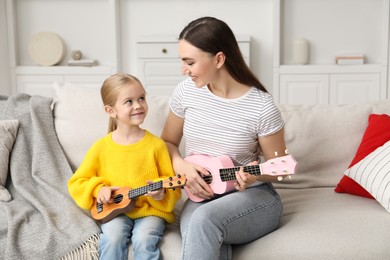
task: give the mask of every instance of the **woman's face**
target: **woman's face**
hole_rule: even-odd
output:
[[[197,87],[202,87],[208,84],[214,80],[215,74],[217,70],[217,61],[216,56],[209,53],[205,52],[198,48],[194,46],[185,40],[179,40],[179,55],[182,61],[182,75],[189,75],[194,82]]]

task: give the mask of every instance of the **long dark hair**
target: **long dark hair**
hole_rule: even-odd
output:
[[[213,17],[201,17],[189,23],[179,35],[179,40],[185,40],[194,46],[204,51],[215,55],[219,52],[223,52],[226,57],[225,66],[232,77],[238,82],[247,85],[256,87],[264,92],[268,92],[261,82],[253,73],[246,64],[235,37],[234,34],[228,25],[224,22]]]

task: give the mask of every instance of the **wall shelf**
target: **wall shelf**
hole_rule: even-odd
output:
[[[93,87],[100,87],[103,80],[112,74],[121,70],[121,61],[119,0],[95,0],[75,1],[55,0],[49,1],[27,0],[6,0],[7,24],[9,38],[10,68],[11,76],[12,94],[19,92],[49,96],[53,96],[52,84],[56,81],[67,80],[82,86]],[[27,49],[29,39],[36,33],[41,31],[50,31],[58,33],[64,40],[67,50],[65,58],[57,66],[38,66],[30,59]],[[99,65],[90,67],[76,66],[67,66],[71,51],[79,48],[83,53],[83,58],[96,60]],[[91,29],[98,19],[103,26],[99,26],[99,30]],[[88,12],[92,3],[94,7],[94,12]],[[27,13],[30,19],[25,19]]]

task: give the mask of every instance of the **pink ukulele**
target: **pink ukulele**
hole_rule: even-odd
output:
[[[240,167],[235,167],[229,156],[212,157],[207,155],[192,155],[185,158],[186,161],[205,167],[212,175],[202,177],[208,185],[209,184],[215,194],[222,194],[231,191],[235,189],[234,185],[236,178],[235,172],[239,171]],[[264,175],[264,182],[280,181],[285,177],[294,174],[296,165],[297,164],[294,158],[290,154],[282,157],[277,157],[260,164],[243,166],[245,172],[257,176]],[[190,192],[185,185],[184,190],[191,201],[198,202],[205,200],[197,197]]]

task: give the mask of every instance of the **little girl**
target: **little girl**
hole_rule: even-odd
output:
[[[105,205],[113,203],[112,193],[122,187],[138,188],[160,180],[174,175],[169,153],[163,140],[140,127],[146,117],[148,110],[145,91],[141,83],[136,77],[127,74],[117,73],[105,80],[101,89],[101,95],[106,113],[110,116],[108,134],[96,142],[89,150],[80,166],[68,182],[68,190],[78,206],[89,211],[95,202]],[[128,259],[128,247],[131,239],[133,246],[135,259],[160,259],[160,251],[157,245],[161,239],[165,226],[165,222],[170,223],[175,221],[174,207],[181,195],[180,189],[160,189],[147,192],[146,196],[139,196],[135,201],[135,206],[131,211],[117,216],[108,222],[101,224],[100,247],[100,259]]]

